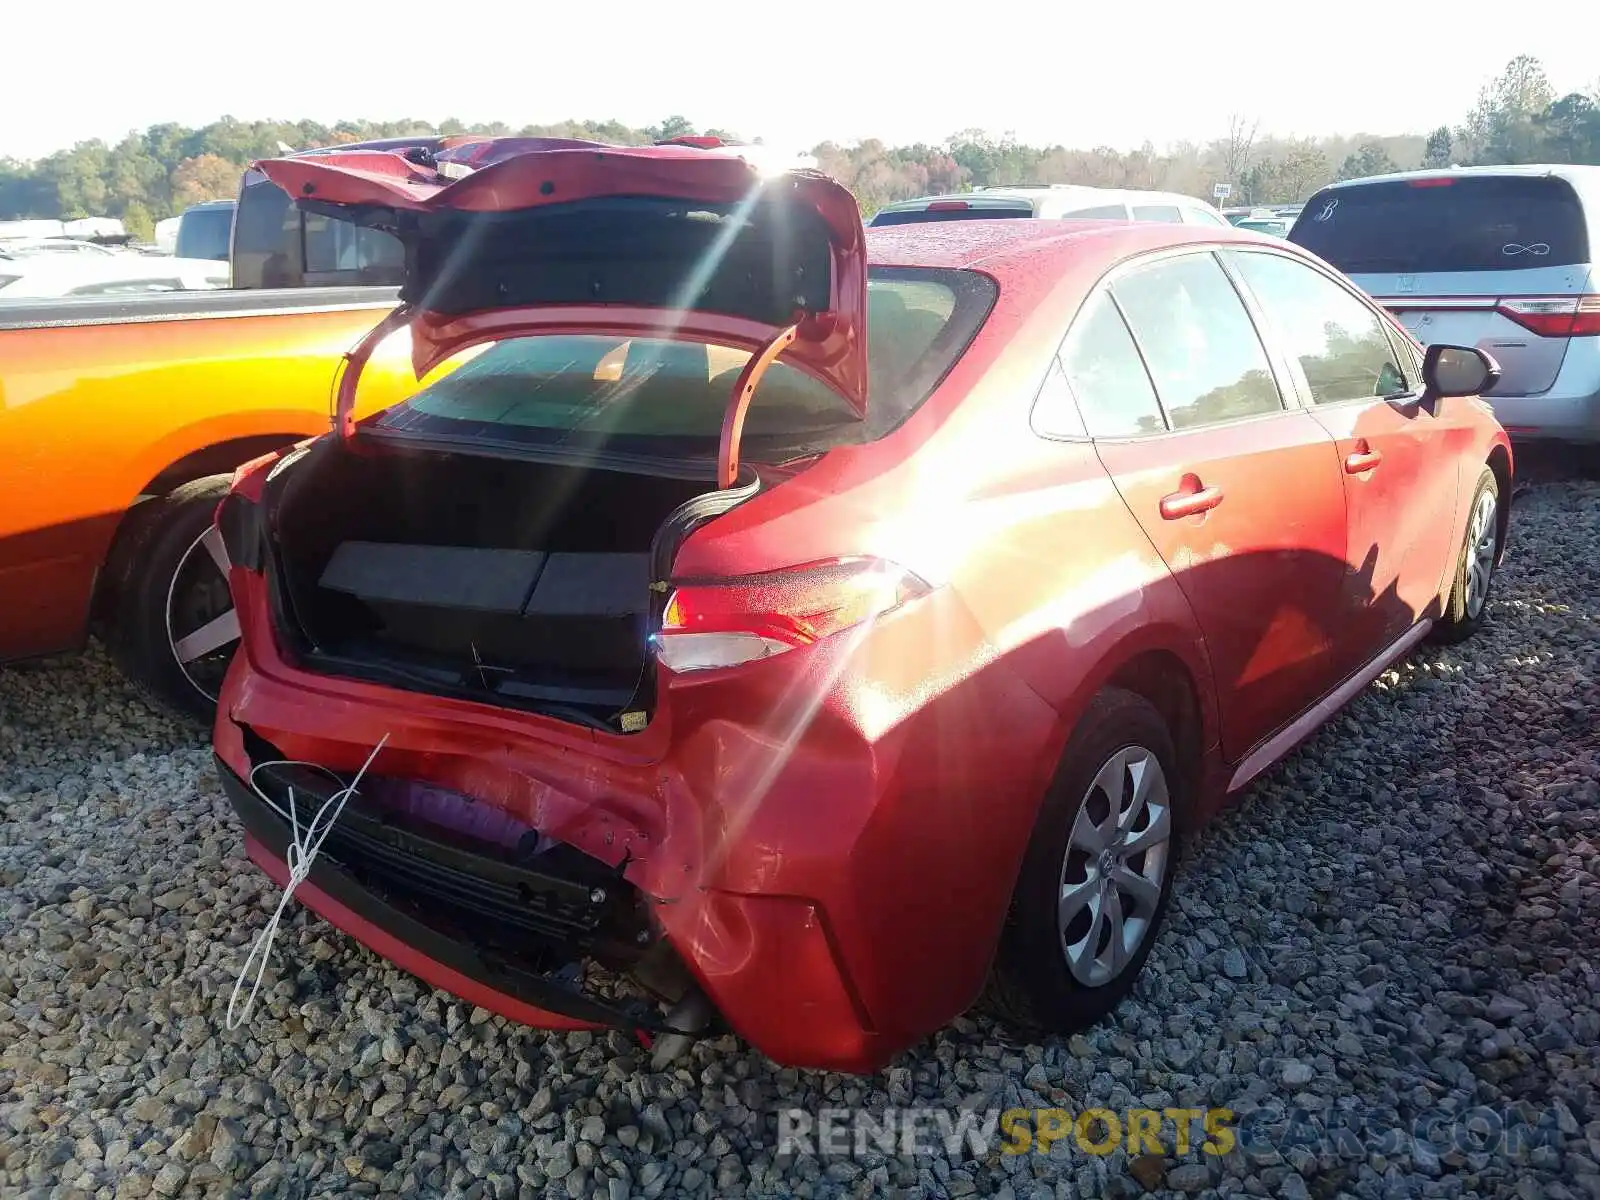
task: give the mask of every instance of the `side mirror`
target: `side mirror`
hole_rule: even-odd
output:
[[[1426,349],[1422,371],[1424,402],[1432,406],[1441,398],[1478,396],[1492,388],[1501,378],[1501,368],[1492,356],[1478,348],[1435,344]]]

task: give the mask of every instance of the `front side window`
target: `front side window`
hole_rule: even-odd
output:
[[[1088,207],[1064,214],[1065,218],[1076,219],[1099,219],[1126,220],[1128,216],[1126,208],[1120,204]]]
[[[1229,222],[1217,212],[1203,207],[1193,207],[1184,209],[1184,218],[1187,223],[1214,226],[1229,227]]]
[[[1284,343],[1303,369],[1314,402],[1320,405],[1406,393],[1407,379],[1380,317],[1357,297],[1310,267],[1273,253],[1234,253],[1232,260]]]
[[[1284,407],[1265,350],[1244,304],[1217,260],[1210,253],[1191,254],[1137,268],[1111,286],[1149,370],[1173,429],[1183,429],[1277,411]]]
[[[1129,437],[1162,432],[1166,427],[1156,393],[1128,328],[1106,292],[1097,292],[1080,312],[1061,349],[1060,360],[1066,379],[1076,399],[1088,435],[1097,438]]]
[[[1178,223],[1182,217],[1180,211],[1176,206],[1168,205],[1135,205],[1132,210],[1134,219],[1140,221]]]

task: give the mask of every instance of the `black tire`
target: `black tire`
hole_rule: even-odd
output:
[[[137,523],[128,531],[129,543],[119,549],[126,562],[105,638],[111,659],[149,700],[174,715],[209,724],[215,714],[215,690],[202,684],[219,683],[236,642],[185,669],[173,649],[178,630],[169,631],[169,595],[175,622],[183,619],[189,609],[232,605],[219,571],[210,571],[210,562],[191,564],[191,551],[212,524],[217,506],[229,487],[229,476],[217,475],[187,483],[166,496],[139,506]]]
[[[1096,1023],[1114,1009],[1131,990],[1159,934],[1171,896],[1188,798],[1172,735],[1158,710],[1140,695],[1110,687],[1095,697],[1070,739],[1056,777],[1042,805],[1022,865],[993,969],[979,1006],[1017,1034],[1032,1039],[1071,1032]],[[1088,984],[1075,976],[1067,961],[1067,931],[1060,928],[1058,912],[1071,835],[1080,810],[1106,793],[1091,790],[1101,772],[1119,751],[1140,746],[1160,765],[1166,787],[1166,817],[1169,827],[1159,893],[1140,941],[1119,971],[1100,984]]]
[[[1487,617],[1499,552],[1501,504],[1498,482],[1492,470],[1485,466],[1476,482],[1463,533],[1462,544],[1456,560],[1450,593],[1440,618],[1430,631],[1430,640],[1440,644],[1454,644],[1469,638],[1480,629]],[[1488,525],[1495,542],[1488,558],[1481,594],[1473,594],[1470,584],[1470,572],[1479,547],[1474,532],[1474,518],[1486,496],[1492,498],[1494,509]]]

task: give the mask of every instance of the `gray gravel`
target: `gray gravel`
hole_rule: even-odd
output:
[[[619,1038],[526,1031],[423,988],[301,910],[282,930],[270,994],[249,1028],[227,1034],[221,1022],[234,972],[277,895],[243,856],[237,826],[213,779],[204,740],[142,707],[99,656],[0,674],[0,1196],[409,1194],[458,1196],[861,1195],[1127,1196],[1148,1188],[1176,1195],[1600,1197],[1600,857],[1600,695],[1596,682],[1600,582],[1600,483],[1543,482],[1524,496],[1489,628],[1465,647],[1426,651],[1382,680],[1190,849],[1171,919],[1135,997],[1112,1022],[1058,1044],[1011,1045],[989,1024],[966,1020],[869,1080],[777,1069],[730,1038],[702,1044],[672,1072],[657,1074]],[[1297,1108],[1327,1125],[1354,1111],[1373,1129],[1480,1106],[1547,1131],[1514,1154],[1363,1139],[1242,1147],[1225,1156],[1092,1156],[1059,1145],[1053,1155],[774,1160],[777,1107],[940,1105]]]

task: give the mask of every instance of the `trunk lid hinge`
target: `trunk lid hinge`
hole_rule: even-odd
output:
[[[390,335],[409,323],[415,312],[410,304],[402,302],[366,334],[353,348],[342,355],[335,377],[335,400],[332,422],[333,430],[341,440],[346,440],[354,434],[354,412],[357,389],[364,368],[379,344]]]
[[[721,428],[717,470],[717,485],[720,491],[733,486],[739,475],[739,454],[743,425],[755,390],[767,370],[783,351],[790,347],[799,335],[801,321],[797,320],[773,335],[761,349],[750,358],[734,382]]]

